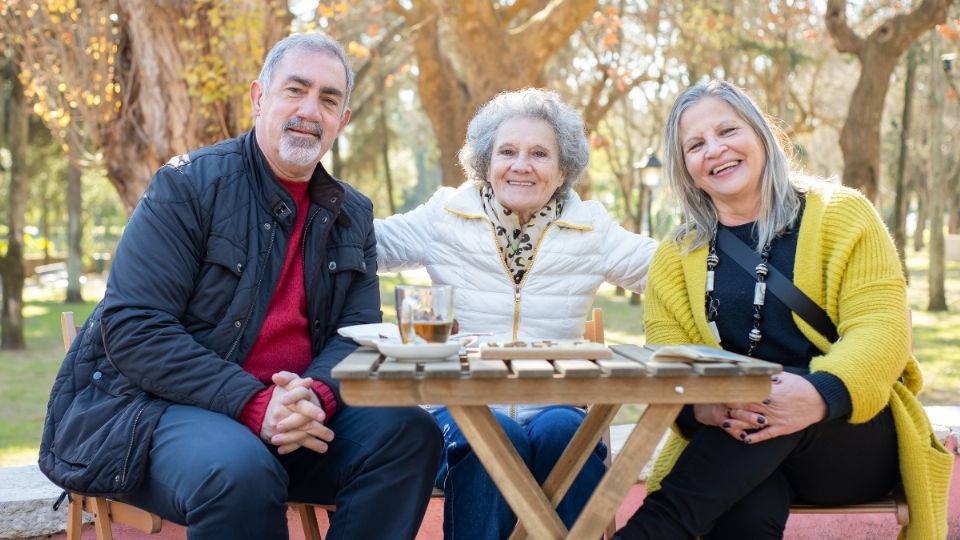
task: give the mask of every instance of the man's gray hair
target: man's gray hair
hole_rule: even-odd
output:
[[[481,107],[469,124],[465,141],[459,153],[459,160],[469,180],[488,182],[487,178],[491,162],[494,141],[499,127],[503,122],[515,118],[531,118],[540,119],[548,123],[554,131],[559,149],[559,167],[564,177],[563,184],[557,189],[557,195],[563,197],[582,176],[589,162],[590,150],[582,119],[578,111],[562,102],[555,92],[533,88],[501,93]]]
[[[264,94],[267,94],[273,79],[273,73],[287,52],[293,51],[304,52],[325,52],[337,58],[342,63],[346,76],[346,91],[342,108],[346,110],[354,83],[354,74],[352,68],[345,52],[339,43],[331,37],[317,33],[309,33],[307,34],[295,34],[287,37],[276,43],[267,55],[258,78]]]
[[[681,117],[686,110],[703,99],[711,97],[721,100],[733,108],[736,113],[753,130],[760,140],[765,152],[765,161],[760,180],[761,200],[756,226],[759,239],[757,252],[796,221],[801,203],[800,192],[804,191],[808,179],[799,173],[791,171],[789,158],[784,150],[789,141],[778,127],[771,123],[742,89],[726,81],[713,80],[689,88],[677,98],[667,120],[664,132],[664,171],[673,192],[680,199],[685,219],[675,232],[674,240],[679,244],[689,234],[694,235],[685,249],[694,250],[707,244],[716,232],[718,218],[715,205],[706,192],[696,186],[686,166],[680,131]]]

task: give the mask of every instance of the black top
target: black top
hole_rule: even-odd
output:
[[[804,375],[824,398],[828,408],[826,421],[848,415],[852,407],[849,394],[841,380],[833,375],[825,372],[809,373],[810,359],[823,353],[800,331],[793,319],[792,312],[768,287],[761,315],[760,329],[763,336],[754,351],[754,357],[782,364],[786,371]],[[724,252],[717,250],[721,262],[716,266],[713,296],[718,302],[716,322],[724,349],[743,354],[749,350],[749,334],[753,324],[753,298],[757,276],[747,272]],[[775,267],[788,279],[793,280],[800,215],[796,224],[772,241],[768,265]],[[752,248],[758,244],[756,222],[731,227],[717,226],[728,230]]]

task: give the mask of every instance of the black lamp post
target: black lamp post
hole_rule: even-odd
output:
[[[949,84],[955,95],[960,96],[960,93],[953,79],[953,70],[957,57],[956,53],[941,54],[942,68],[945,74],[945,78],[948,84]]]
[[[646,207],[645,211],[647,219],[648,233],[653,237],[652,199],[653,189],[659,185],[661,179],[662,165],[656,154],[651,152],[647,159],[645,165],[640,168],[641,179],[641,189],[645,191],[645,199]]]

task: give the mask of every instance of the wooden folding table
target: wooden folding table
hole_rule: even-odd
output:
[[[544,360],[485,360],[474,354],[455,360],[425,363],[398,362],[368,348],[360,348],[335,367],[332,375],[340,381],[341,395],[349,405],[376,406],[403,406],[423,404],[445,404],[475,452],[520,521],[511,538],[562,539],[597,539],[613,516],[664,433],[674,421],[683,404],[763,400],[770,392],[770,376],[781,371],[779,365],[757,360],[737,364],[715,363],[694,364],[650,362],[649,351],[635,345],[612,346],[612,359]],[[543,486],[538,485],[486,405],[500,403],[530,403],[591,404],[586,418]],[[648,404],[638,423],[570,531],[565,528],[555,509],[622,404]]]

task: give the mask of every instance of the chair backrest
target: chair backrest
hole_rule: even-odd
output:
[[[604,337],[603,318],[603,312],[601,308],[593,308],[591,315],[592,318],[585,321],[584,330],[584,339],[594,342],[603,344],[605,341]]]
[[[61,312],[61,327],[63,343],[65,351],[69,350],[70,346],[77,335],[79,328],[75,323],[75,318],[73,312]]]

